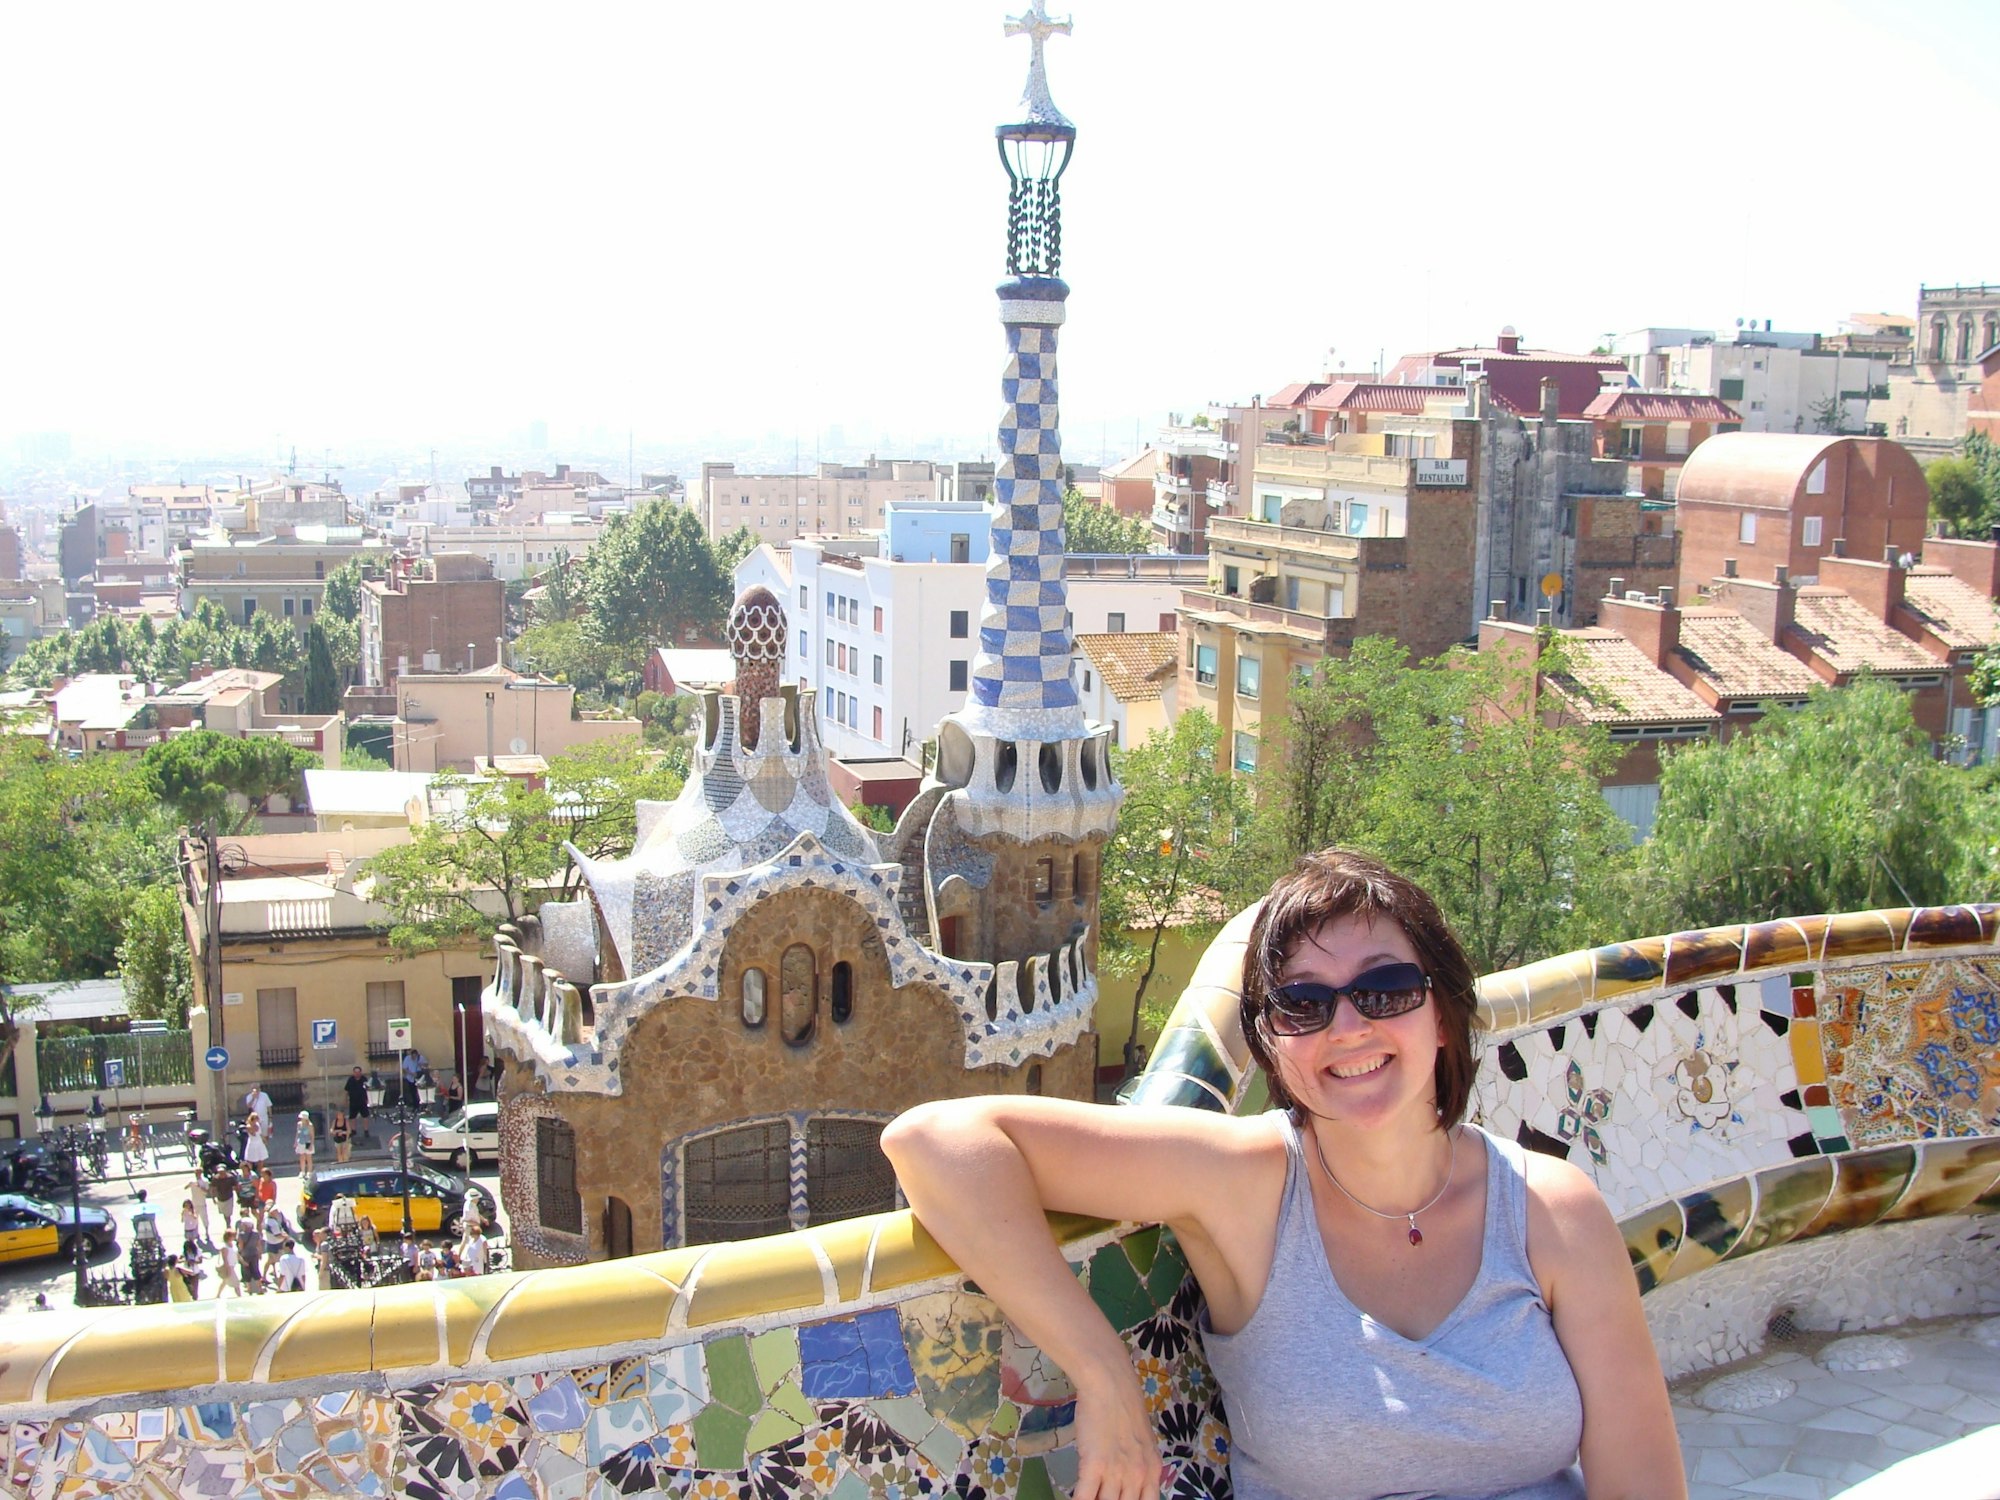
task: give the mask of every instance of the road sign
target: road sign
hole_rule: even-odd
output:
[[[1556,597],[1562,592],[1563,582],[1561,574],[1552,572],[1545,575],[1540,582],[1540,591],[1547,597],[1552,599]]]
[[[319,1050],[333,1049],[336,1045],[337,1022],[332,1019],[314,1019],[311,1024],[311,1044],[313,1049]]]
[[[208,1049],[204,1056],[205,1065],[210,1071],[219,1072],[223,1071],[229,1066],[230,1056],[226,1048],[219,1046]]]
[[[404,1052],[413,1046],[413,1021],[408,1018],[392,1018],[387,1023],[389,1045],[393,1049]]]
[[[114,1089],[121,1089],[126,1085],[125,1064],[122,1058],[106,1058],[103,1063],[104,1087]]]

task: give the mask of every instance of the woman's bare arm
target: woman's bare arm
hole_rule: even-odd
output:
[[[1589,1500],[1686,1500],[1686,1481],[1667,1389],[1642,1309],[1626,1246],[1596,1185],[1569,1163],[1529,1153],[1531,1259],[1549,1302],[1555,1331],[1577,1381],[1583,1404],[1582,1468]]]
[[[1204,1280],[1228,1275],[1203,1224],[1256,1179],[1259,1131],[1252,1123],[1188,1109],[1115,1109],[1045,1098],[989,1096],[920,1106],[890,1125],[881,1139],[913,1210],[927,1229],[1027,1337],[1058,1363],[1077,1388],[1079,1478],[1072,1500],[1138,1500],[1158,1494],[1160,1458],[1126,1347],[1070,1270],[1046,1224],[1046,1211],[1068,1211],[1118,1220],[1161,1221],[1183,1225],[1201,1240]],[[1284,1168],[1280,1147],[1268,1211],[1260,1217],[1273,1222]]]

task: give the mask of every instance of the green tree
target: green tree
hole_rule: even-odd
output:
[[[1323,661],[1294,691],[1269,803],[1258,810],[1265,875],[1314,849],[1338,843],[1372,852],[1428,889],[1444,910],[1479,973],[1508,968],[1593,941],[1609,915],[1612,889],[1629,858],[1630,834],[1597,790],[1618,759],[1605,731],[1566,716],[1545,681],[1565,670],[1559,641],[1544,642],[1539,674],[1496,654],[1455,651],[1413,668],[1403,647],[1383,637],[1357,641],[1348,658]]]
[[[174,1026],[185,1026],[192,992],[191,951],[182,922],[178,887],[169,881],[144,886],[133,893],[117,950],[118,965],[132,1014],[144,1018],[164,1019]]]
[[[72,759],[51,754],[44,745],[15,736],[0,736],[0,975],[17,982],[100,977],[113,971],[134,891],[171,877],[175,831],[159,805],[152,782],[125,756],[101,755]]]
[[[716,542],[714,548],[717,564],[725,579],[731,578],[737,565],[760,545],[760,538],[747,526],[740,525],[736,530]]]
[[[341,684],[325,628],[317,622],[308,627],[302,689],[305,712],[309,714],[331,714],[340,710]]]
[[[892,833],[896,825],[896,815],[890,808],[876,804],[856,803],[848,810],[863,827],[878,833]]]
[[[162,800],[187,824],[213,820],[218,826],[234,830],[246,825],[252,816],[233,806],[232,796],[245,798],[253,809],[271,795],[283,793],[298,801],[303,796],[303,772],[321,763],[316,755],[272,738],[245,739],[204,729],[176,735],[147,748],[139,764]]]
[[[1888,683],[1864,679],[1843,688],[1817,688],[1799,710],[1773,711],[1725,744],[1694,744],[1664,757],[1654,835],[1641,850],[1634,912],[1645,930],[1668,930],[1845,910],[1978,899],[1991,888],[1990,795],[1978,795],[1968,774],[1937,760],[1926,734],[1915,724],[1908,695]]]
[[[322,613],[350,622],[358,621],[364,576],[360,561],[356,558],[350,558],[329,574],[325,582]]]
[[[647,648],[642,643],[608,642],[599,635],[592,618],[577,620],[550,620],[529,626],[514,641],[514,659],[523,666],[573,684],[581,689],[600,690],[626,687],[639,677]]]
[[[670,800],[681,788],[681,776],[633,744],[623,740],[594,743],[553,758],[542,787],[511,777],[478,780],[453,774],[437,777],[431,788],[433,814],[408,841],[371,858],[363,867],[376,899],[392,912],[391,942],[406,953],[484,940],[503,922],[524,916],[542,901],[573,895],[580,876],[563,847],[566,842],[597,859],[630,852],[639,800]]]
[[[1125,1061],[1128,1076],[1136,1069],[1139,1029],[1148,1016],[1145,999],[1158,967],[1161,943],[1169,930],[1181,930],[1196,938],[1211,936],[1235,909],[1233,877],[1248,799],[1219,759],[1219,727],[1204,711],[1192,708],[1137,746],[1114,755],[1114,768],[1126,791],[1117,831],[1103,849],[1099,887],[1100,965],[1112,972],[1137,974]]]
[[[1810,403],[1814,432],[1837,435],[1848,431],[1845,406],[1837,392]]]
[[[1141,518],[1123,516],[1109,506],[1090,502],[1078,491],[1072,488],[1065,492],[1063,504],[1066,550],[1077,553],[1116,554],[1146,553],[1152,549],[1153,536],[1150,524]]]
[[[581,568],[572,566],[570,550],[564,545],[554,548],[551,566],[540,576],[541,595],[535,603],[532,618],[539,623],[554,623],[574,620],[583,607]]]
[[[1981,485],[1979,472],[1973,462],[1965,458],[1938,459],[1926,467],[1925,475],[1930,491],[1930,514],[1952,537],[1982,536],[1993,513],[1989,498]]]
[[[681,645],[691,641],[719,639],[729,604],[729,583],[692,510],[662,499],[643,502],[631,513],[614,516],[585,559],[585,595],[590,616],[600,639],[626,646]]]

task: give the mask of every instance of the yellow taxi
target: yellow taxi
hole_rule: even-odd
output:
[[[80,1221],[69,1207],[58,1207],[43,1200],[19,1194],[0,1194],[0,1261],[72,1254],[72,1241],[80,1241],[87,1260],[102,1246],[115,1243],[116,1229],[109,1212],[90,1206],[82,1207]]]
[[[350,1164],[320,1168],[315,1174],[311,1194],[301,1203],[300,1226],[310,1229],[324,1222],[335,1197],[352,1198],[358,1217],[370,1221],[381,1234],[400,1234],[403,1223],[403,1197],[405,1173],[395,1165]],[[454,1232],[465,1207],[467,1186],[463,1178],[414,1162],[407,1171],[410,1214],[413,1231],[419,1234]]]

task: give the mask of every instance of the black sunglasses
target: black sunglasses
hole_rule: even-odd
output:
[[[1340,1000],[1345,997],[1363,1018],[1379,1021],[1409,1013],[1423,1004],[1430,986],[1430,978],[1416,963],[1393,963],[1367,970],[1345,986],[1335,987],[1313,981],[1296,981],[1271,990],[1263,1019],[1270,1033],[1287,1036],[1307,1035],[1324,1029],[1332,1022]]]

